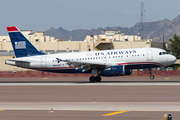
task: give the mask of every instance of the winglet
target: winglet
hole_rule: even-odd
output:
[[[7,31],[10,32],[12,32],[19,31],[17,27],[13,26],[9,27],[7,27]]]

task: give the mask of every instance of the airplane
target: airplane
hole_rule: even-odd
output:
[[[176,62],[176,57],[170,54],[166,51],[162,49],[158,48],[142,48],[120,49],[111,50],[91,51],[79,52],[63,53],[47,54],[40,51],[36,49],[32,43],[25,37],[17,27],[13,26],[7,28],[8,34],[9,34],[16,58],[7,60],[6,59],[5,64],[25,68],[41,71],[59,73],[90,73],[93,75],[89,79],[90,82],[101,82],[101,76],[106,76],[110,77],[115,76],[120,76],[131,75],[133,69],[149,69],[150,79],[154,79],[154,76],[152,74],[152,68],[165,67],[170,65]]]

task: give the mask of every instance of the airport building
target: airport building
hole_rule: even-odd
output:
[[[61,40],[63,39],[47,36],[45,36],[44,32],[36,32],[32,30],[24,30],[22,31],[21,31],[29,41],[31,41],[34,46],[39,50],[48,54],[55,53],[70,52],[75,51],[73,52],[86,51],[97,50],[118,49],[141,48],[144,47],[155,47],[170,50],[170,44],[161,42],[157,42],[153,39],[140,40],[142,38],[136,35],[124,35],[123,31],[117,30],[102,30],[100,35],[87,35],[84,40],[85,41],[79,41]],[[5,64],[5,60],[8,59],[15,57],[14,53],[9,36],[0,36],[0,71],[16,71],[27,70],[25,69],[19,68],[11,66]]]

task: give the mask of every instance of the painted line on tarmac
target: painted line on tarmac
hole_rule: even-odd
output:
[[[0,109],[0,111],[4,111],[4,109]]]
[[[101,116],[109,116],[118,114],[127,112],[129,111],[118,111],[117,112],[107,113],[109,114],[104,114]]]
[[[138,83],[132,82],[125,82],[127,83],[122,82],[110,83],[112,82],[105,83],[101,82],[103,83],[83,83],[75,82],[73,83],[0,83],[0,86],[180,86],[180,82],[136,82]]]
[[[48,78],[43,78],[43,80],[50,79]]]

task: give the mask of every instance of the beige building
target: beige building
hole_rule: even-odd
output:
[[[155,40],[153,39],[141,40],[141,37],[136,35],[124,35],[124,33],[122,31],[118,30],[102,30],[100,35],[86,36],[85,40],[83,40],[87,42],[87,48],[90,50],[98,50],[115,49],[123,49],[134,48],[151,47],[156,47],[168,50],[170,50],[170,44],[161,42],[155,42]]]
[[[88,36],[87,35],[84,41],[73,41],[57,39],[54,37],[46,36],[45,37],[44,32],[35,32],[31,30],[24,30],[22,32],[29,41],[31,41],[34,46],[39,50],[46,53],[68,52],[74,51],[75,52],[82,51],[97,50],[118,49],[138,48],[147,47],[153,47],[164,48],[168,50],[170,50],[170,44],[165,44],[162,42],[156,42],[153,39],[143,40],[138,36],[134,35],[124,35],[123,31],[115,30],[103,30],[100,35]],[[11,59],[14,55],[13,49],[10,40],[9,36],[0,36],[0,62],[1,68],[0,66],[0,71],[16,71],[27,70],[20,68],[14,67],[7,65],[4,64],[6,59]]]

